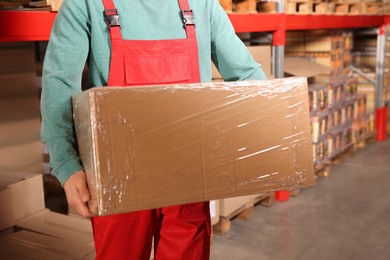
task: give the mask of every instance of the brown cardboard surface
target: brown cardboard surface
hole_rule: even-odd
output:
[[[60,253],[65,255],[69,255],[69,258],[78,259],[82,257],[87,255],[95,250],[93,244],[89,244],[79,243],[73,241],[61,239],[38,233],[24,230],[18,232],[10,234],[4,237],[4,239],[21,243],[22,244],[31,244],[36,246],[40,248],[44,248],[48,250]]]
[[[37,77],[34,69],[32,72],[26,73],[20,73],[0,74],[0,99],[7,98],[22,96],[33,96],[38,97],[38,90]]]
[[[268,46],[249,46],[247,47],[250,52],[251,53],[254,60],[258,63],[262,65],[262,68],[267,77],[270,77],[272,73],[271,65],[272,63],[272,55],[271,57],[272,51],[271,46],[266,45]]]
[[[14,144],[18,144],[28,142],[35,140],[39,140],[40,136],[40,127],[41,125],[39,116],[35,118],[28,119],[15,121],[15,120],[10,121],[6,122],[0,122],[0,147],[9,145]]]
[[[272,73],[271,68],[272,61],[271,52],[271,47],[269,46],[249,46],[247,47],[253,58],[257,63],[261,64],[263,70],[267,77],[270,78]],[[212,78],[215,79],[222,79],[222,77],[218,71],[215,65],[212,62]]]
[[[156,86],[125,88],[95,88],[74,97],[74,111],[76,130],[82,159],[92,197],[90,204],[91,210],[102,215],[207,200],[254,194],[297,186],[301,187],[314,185],[312,157],[308,152],[311,147],[307,87],[307,81],[303,78],[278,79],[278,80],[168,86]]]
[[[242,208],[250,203],[253,203],[254,199],[259,196],[257,195],[250,195],[246,196],[242,196],[224,199],[220,199],[220,216],[224,217],[228,217],[236,211]]]
[[[19,48],[3,48],[0,44],[0,74],[26,73],[31,72],[35,72],[35,61],[33,45],[28,46]]]
[[[91,224],[89,219],[83,219],[69,216],[49,211],[50,210],[43,210],[39,212],[16,222],[16,226],[25,229],[51,236],[62,239],[75,242],[76,243],[87,244],[93,241],[93,237]]]
[[[14,256],[7,253],[1,252],[0,253],[0,259],[15,260],[25,260],[25,257],[18,256]]]
[[[37,174],[18,172],[4,171],[0,171],[0,182],[2,187],[0,190],[0,210],[1,214],[0,223],[0,230],[12,227],[15,223],[18,220],[40,211],[45,208],[44,199],[44,194],[42,176],[41,174]]]
[[[313,62],[311,62],[303,58],[297,57],[292,57],[286,56],[285,59],[285,66],[284,71],[289,74],[294,76],[305,77],[309,78],[320,74],[326,74],[330,72],[330,68]]]
[[[76,259],[71,257],[71,258],[67,255],[57,252],[48,250],[31,243],[31,244],[22,243],[18,241],[8,240],[7,238],[1,237],[0,240],[0,255],[4,255],[8,258],[0,258],[1,259],[30,259],[35,260],[50,259],[63,260]]]
[[[7,122],[28,119],[34,118],[39,118],[40,114],[39,109],[39,100],[38,96],[28,96],[13,98],[1,99],[0,106],[0,122]]]
[[[7,170],[19,170],[36,164],[42,161],[42,145],[40,139],[35,140],[24,143],[0,147],[0,169]]]

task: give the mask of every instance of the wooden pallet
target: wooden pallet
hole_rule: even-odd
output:
[[[288,1],[285,5],[285,12],[289,14],[311,14],[313,9],[313,2],[311,1],[306,1],[303,0],[299,1]]]
[[[225,217],[220,217],[220,220],[217,224],[213,225],[213,233],[219,235],[224,235],[230,231],[232,219],[237,218],[247,221],[253,217],[254,213],[254,207],[257,205],[261,205],[267,207],[272,207],[275,203],[274,192],[266,193],[260,195],[245,205],[235,211],[229,215]]]
[[[276,13],[277,11],[277,2],[272,1],[258,1],[257,4],[257,12],[262,13]]]
[[[331,163],[335,165],[338,165],[342,163],[347,159],[351,158],[354,154],[355,152],[353,144],[351,144],[347,146],[343,151],[336,155],[331,158]]]
[[[324,166],[320,168],[315,170],[315,174],[320,177],[329,177],[331,173],[331,170],[329,165]]]
[[[257,13],[257,0],[235,0],[234,3],[233,8],[234,12],[241,13]]]
[[[367,144],[375,141],[375,137],[374,134],[371,134],[359,139],[358,141],[357,139],[353,145],[353,148],[355,152],[359,150],[364,149],[366,148]]]
[[[230,13],[232,12],[233,8],[232,0],[219,0],[219,2],[222,7],[225,11],[225,12]]]

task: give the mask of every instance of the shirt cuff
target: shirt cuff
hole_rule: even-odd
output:
[[[72,158],[64,163],[59,167],[53,171],[53,175],[59,180],[62,186],[63,186],[70,176],[79,171],[82,171],[83,169],[78,158]]]

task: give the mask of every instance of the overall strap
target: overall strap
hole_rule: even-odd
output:
[[[179,5],[181,12],[183,23],[186,31],[187,37],[188,38],[192,38],[196,39],[195,24],[194,19],[194,15],[192,10],[189,5],[188,0],[178,0]]]
[[[102,0],[105,9],[104,12],[104,17],[110,33],[111,41],[114,40],[123,39],[121,34],[120,27],[119,15],[116,8],[115,7],[113,0]]]

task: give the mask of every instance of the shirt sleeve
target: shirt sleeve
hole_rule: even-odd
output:
[[[82,169],[76,146],[72,114],[72,106],[71,97],[81,91],[81,84],[82,74],[89,51],[90,26],[89,26],[87,9],[85,5],[87,1],[72,0],[68,0],[63,3],[54,23],[45,57],[43,68],[43,79],[41,103],[42,122],[41,137],[42,141],[47,144],[50,156],[50,163],[54,174],[62,184],[74,173]]]
[[[266,79],[266,76],[262,69],[261,65],[256,63],[244,44],[235,33],[234,29],[226,13],[222,8],[217,0],[212,0],[211,25],[211,57],[213,62],[219,71],[225,81],[232,81],[253,79],[258,80]]]

